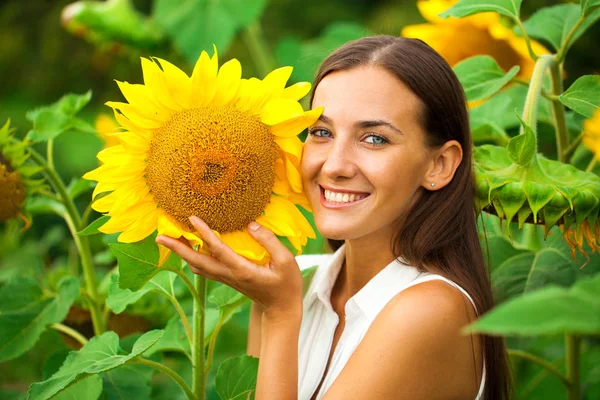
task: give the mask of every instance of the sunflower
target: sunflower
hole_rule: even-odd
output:
[[[96,118],[94,122],[94,126],[98,135],[103,142],[105,148],[120,144],[120,141],[115,137],[115,133],[121,128],[117,124],[113,117],[105,113],[100,113]]]
[[[583,135],[582,140],[585,146],[590,149],[593,153],[596,160],[600,160],[600,109],[594,113],[593,117],[584,121]]]
[[[308,93],[311,84],[304,82],[285,87],[292,71],[291,66],[274,70],[262,80],[256,78],[242,79],[240,62],[234,58],[219,67],[216,47],[212,57],[203,51],[189,76],[171,63],[155,58],[141,60],[144,84],[117,83],[128,103],[108,102],[124,131],[114,133],[120,144],[106,148],[97,155],[103,165],[83,176],[87,179],[98,181],[94,194],[93,208],[111,217],[99,230],[105,233],[121,232],[117,241],[128,243],[140,241],[155,232],[177,238],[183,237],[204,252],[202,239],[187,219],[193,215],[202,218],[224,242],[239,254],[260,264],[268,262],[268,252],[246,232],[248,223],[256,221],[280,236],[287,237],[298,252],[315,233],[296,205],[309,207],[304,195],[299,169],[303,144],[297,135],[318,119],[323,109],[304,111],[298,101]],[[159,245],[161,266],[171,253],[167,248]],[[108,192],[103,198],[95,196]]]
[[[32,176],[40,172],[41,168],[32,166],[25,165],[28,155],[26,150],[28,143],[13,141],[13,135],[14,129],[10,129],[10,119],[0,129],[0,222],[5,222],[16,217],[22,219],[25,224],[22,230],[28,229],[31,223],[30,219],[23,214],[22,209],[27,196],[35,193],[44,187],[44,181],[40,180],[32,179]]]
[[[450,17],[446,19],[437,16],[455,4],[457,0],[421,0],[416,3],[421,15],[430,23],[406,26],[400,34],[406,37],[417,38],[423,40],[444,57],[448,63],[452,66],[463,60],[476,55],[489,55],[494,58],[503,69],[507,71],[515,65],[520,65],[519,77],[527,80],[531,77],[535,63],[529,56],[525,39],[516,35],[510,28],[502,25],[500,15],[492,12],[480,13],[463,18]],[[537,55],[545,54],[549,52],[546,48],[532,39],[531,44],[534,51]]]

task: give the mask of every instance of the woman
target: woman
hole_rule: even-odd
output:
[[[200,219],[191,220],[210,247],[213,257],[198,254],[180,242],[162,236],[156,239],[185,258],[195,272],[230,285],[254,299],[249,332],[248,354],[260,357],[256,399],[504,399],[509,397],[509,376],[505,349],[501,338],[461,334],[461,329],[492,307],[493,300],[476,231],[473,192],[470,134],[463,90],[448,64],[427,45],[418,40],[379,35],[350,42],[331,54],[321,65],[314,84],[311,107],[325,107],[322,117],[309,129],[302,160],[303,184],[314,213],[316,226],[336,251],[332,256],[294,258],[269,230],[251,222],[249,231],[268,251],[273,259],[266,269],[248,262],[221,243]],[[303,301],[299,264],[313,265],[313,259],[320,264]]]

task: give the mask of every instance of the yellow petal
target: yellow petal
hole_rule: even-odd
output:
[[[280,97],[284,90],[285,86],[291,75],[294,68],[290,66],[286,66],[274,70],[265,77],[262,82],[266,86],[268,91],[272,94],[272,96]]]
[[[114,203],[116,198],[112,193],[109,194],[101,198],[95,200],[92,205],[92,209],[101,213],[105,213],[108,212]]]
[[[156,212],[143,218],[138,219],[138,222],[132,225],[126,230],[119,235],[117,240],[122,243],[133,243],[142,240],[152,234],[156,230],[157,224]]]
[[[122,93],[130,105],[135,108],[143,115],[156,120],[166,121],[171,118],[172,113],[154,100],[152,93],[146,86],[139,84],[130,84],[127,82],[116,81]]]
[[[268,125],[275,125],[291,119],[300,117],[304,115],[304,111],[301,105],[297,101],[281,98],[277,98],[269,101],[264,107],[260,117],[262,122]]]
[[[303,148],[303,144],[301,140],[296,136],[291,137],[275,137],[275,140],[278,146],[286,153],[294,157],[299,161],[301,159]]]
[[[114,134],[126,149],[130,151],[141,152],[148,152],[150,145],[150,139],[141,135],[126,131],[120,133]]]
[[[264,104],[266,98],[268,98],[265,88],[261,81],[255,78],[246,79],[242,79],[240,83],[239,96],[239,100],[237,104],[237,108],[243,111],[247,111],[252,115],[256,115]]]
[[[163,71],[164,81],[173,101],[177,103],[181,109],[188,109],[191,95],[190,80],[186,73],[174,65],[167,61],[159,58],[154,58],[160,65]]]
[[[129,104],[120,102],[106,102],[105,104],[113,109],[117,109],[129,119],[133,123],[143,129],[156,129],[161,127],[165,123],[158,119],[154,119],[140,113],[137,109],[133,107]]]
[[[156,100],[169,109],[173,111],[179,111],[181,107],[172,97],[166,84],[163,72],[155,62],[149,59],[141,58],[143,76],[144,82],[148,89],[154,93]]]
[[[190,103],[190,107],[193,108],[201,107],[210,103],[214,96],[216,91],[216,85],[218,66],[218,56],[215,48],[215,51],[212,58],[209,58],[207,51],[202,51],[200,56],[194,67],[191,79],[192,93],[192,97]]]
[[[170,249],[164,246],[159,244],[158,246],[159,252],[159,260],[158,265],[159,267],[163,266],[171,254],[172,253]]]
[[[238,231],[222,234],[220,239],[237,253],[248,259],[260,264],[266,264],[270,258],[268,252],[244,230],[245,231]]]
[[[236,98],[239,89],[242,71],[240,63],[237,59],[232,59],[221,66],[219,70],[216,84],[217,88],[212,104],[216,106],[223,106],[231,104]]]
[[[284,98],[298,101],[299,100],[308,94],[311,88],[311,84],[308,82],[299,82],[284,89],[282,96]]]
[[[309,126],[311,126],[320,116],[323,111],[323,106],[309,111],[298,117],[287,120],[276,125],[271,126],[270,130],[275,136],[282,137],[291,137],[296,136]]]

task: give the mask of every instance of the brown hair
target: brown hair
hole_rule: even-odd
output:
[[[422,101],[421,122],[427,133],[427,145],[431,148],[438,148],[451,139],[458,141],[463,148],[463,158],[455,173],[454,178],[444,187],[436,191],[422,190],[421,197],[406,214],[391,245],[394,253],[413,265],[427,269],[445,276],[464,288],[471,296],[480,315],[493,308],[493,298],[490,282],[476,228],[476,213],[474,205],[474,177],[472,167],[472,144],[469,126],[469,120],[463,88],[451,68],[441,56],[421,40],[382,35],[352,41],[339,48],[325,59],[319,69],[313,85],[315,89],[324,77],[335,71],[347,70],[360,66],[375,66],[383,68],[395,76],[412,90]],[[505,344],[502,338],[482,335],[486,376],[484,398],[490,400],[509,399],[511,390],[510,373]],[[339,248],[344,241],[328,240],[333,249]],[[311,105],[315,91],[311,95]]]

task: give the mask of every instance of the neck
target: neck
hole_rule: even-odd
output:
[[[391,245],[392,232],[381,232],[357,239],[345,240],[345,262],[339,274],[337,283],[339,284],[344,297],[347,299],[351,297],[367,284],[372,278],[396,258],[391,249]]]

